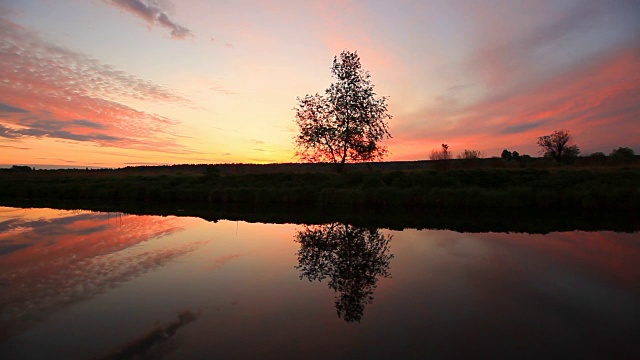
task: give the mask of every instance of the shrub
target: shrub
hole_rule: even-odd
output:
[[[482,151],[476,150],[470,150],[466,149],[456,157],[459,159],[478,159],[483,158],[484,155]]]
[[[635,157],[635,154],[633,149],[626,147],[620,147],[618,148],[613,150],[610,155],[611,158],[614,163],[619,163],[628,164],[632,163]]]

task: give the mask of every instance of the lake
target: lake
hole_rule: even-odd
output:
[[[0,207],[0,359],[101,359],[106,358],[221,359],[266,358],[280,359],[429,358],[638,358],[640,354],[640,234],[636,232],[592,231],[564,231],[533,234],[518,232],[468,232],[406,228],[402,230],[356,226],[338,222],[311,225],[220,220],[208,221],[198,217],[137,215],[116,212]]]

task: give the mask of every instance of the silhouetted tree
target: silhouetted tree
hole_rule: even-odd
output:
[[[558,164],[562,162],[567,162],[577,157],[580,151],[577,145],[573,144],[573,140],[568,131],[564,130],[556,131],[549,135],[539,137],[537,144],[541,147],[540,151],[543,155],[543,156],[555,159]]]
[[[635,154],[633,149],[626,147],[620,147],[618,148],[613,150],[610,155],[611,158],[615,163],[619,163],[630,164],[633,160],[635,158]]]
[[[520,154],[516,151],[514,150],[511,155],[512,155],[512,159],[515,161],[519,161],[520,159]]]
[[[451,154],[449,150],[449,145],[443,143],[441,146],[441,150],[435,150],[437,149],[432,150],[430,156],[430,160],[446,160],[451,158]]]
[[[385,120],[393,118],[387,112],[386,97],[377,97],[373,90],[374,86],[371,81],[369,72],[362,69],[357,53],[344,50],[339,56],[334,57],[331,73],[336,80],[325,91],[324,96],[318,94],[297,98],[296,121],[300,134],[296,137],[297,155],[303,160],[312,162],[327,161],[336,164],[337,171],[342,172],[345,162],[371,161],[382,158],[388,153],[387,148],[378,144],[382,139],[391,137]]]
[[[507,161],[513,160],[512,159],[512,153],[506,149],[504,149],[501,154],[501,156],[502,160]]]
[[[349,322],[360,321],[363,315],[365,305],[373,302],[373,295],[379,277],[390,277],[389,267],[393,254],[388,254],[390,237],[386,237],[376,229],[361,228],[338,223],[307,227],[302,231],[298,232],[294,240],[300,244],[300,249],[297,254],[299,263],[295,268],[301,271],[300,279],[306,278],[310,281],[329,279],[328,286],[337,293],[335,303],[338,316]]]

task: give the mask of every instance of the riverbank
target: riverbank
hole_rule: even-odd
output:
[[[598,169],[562,168],[539,169],[535,168],[482,168],[472,169],[377,171],[356,171],[340,174],[325,172],[305,172],[230,174],[222,175],[213,166],[199,171],[145,175],[144,171],[127,173],[87,171],[49,171],[3,172],[0,176],[0,199],[13,200],[33,199],[50,200],[124,201],[151,204],[180,202],[185,203],[267,205],[379,207],[400,206],[426,208],[526,208],[640,210],[640,168],[604,168]]]

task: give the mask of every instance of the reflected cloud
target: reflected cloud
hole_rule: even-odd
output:
[[[360,321],[363,315],[365,306],[372,303],[374,291],[377,286],[377,282],[380,277],[390,277],[389,268],[393,254],[389,254],[389,243],[391,236],[386,237],[376,229],[367,229],[339,223],[327,224],[329,225],[308,226],[296,234],[295,241],[300,244],[300,249],[297,254],[298,262],[296,269],[301,272],[300,279],[306,278],[310,281],[322,281],[328,277],[328,286],[337,293],[335,303],[338,316],[348,322]]]
[[[172,217],[137,216],[111,213],[64,212],[58,217],[31,218],[27,209],[22,217],[16,217],[16,213],[5,215],[0,223],[0,271],[3,288],[0,298],[0,340],[13,336],[40,319],[66,306],[94,296],[167,264],[177,258],[193,251],[203,244],[202,242],[181,243],[156,249],[136,245],[182,231],[181,219]]]
[[[598,276],[605,276],[611,280],[631,290],[636,290],[640,281],[640,265],[637,260],[640,256],[640,248],[637,242],[637,235],[604,231],[600,232],[589,232],[576,231],[570,232],[553,233],[548,235],[521,235],[528,237],[527,241],[505,234],[477,235],[493,242],[502,244],[511,248],[523,248],[529,251],[533,250],[569,268],[579,268]]]
[[[243,256],[245,254],[241,254],[239,253],[237,254],[231,254],[220,257],[216,259],[211,267],[211,270],[216,270],[221,267],[222,267],[231,262]]]

